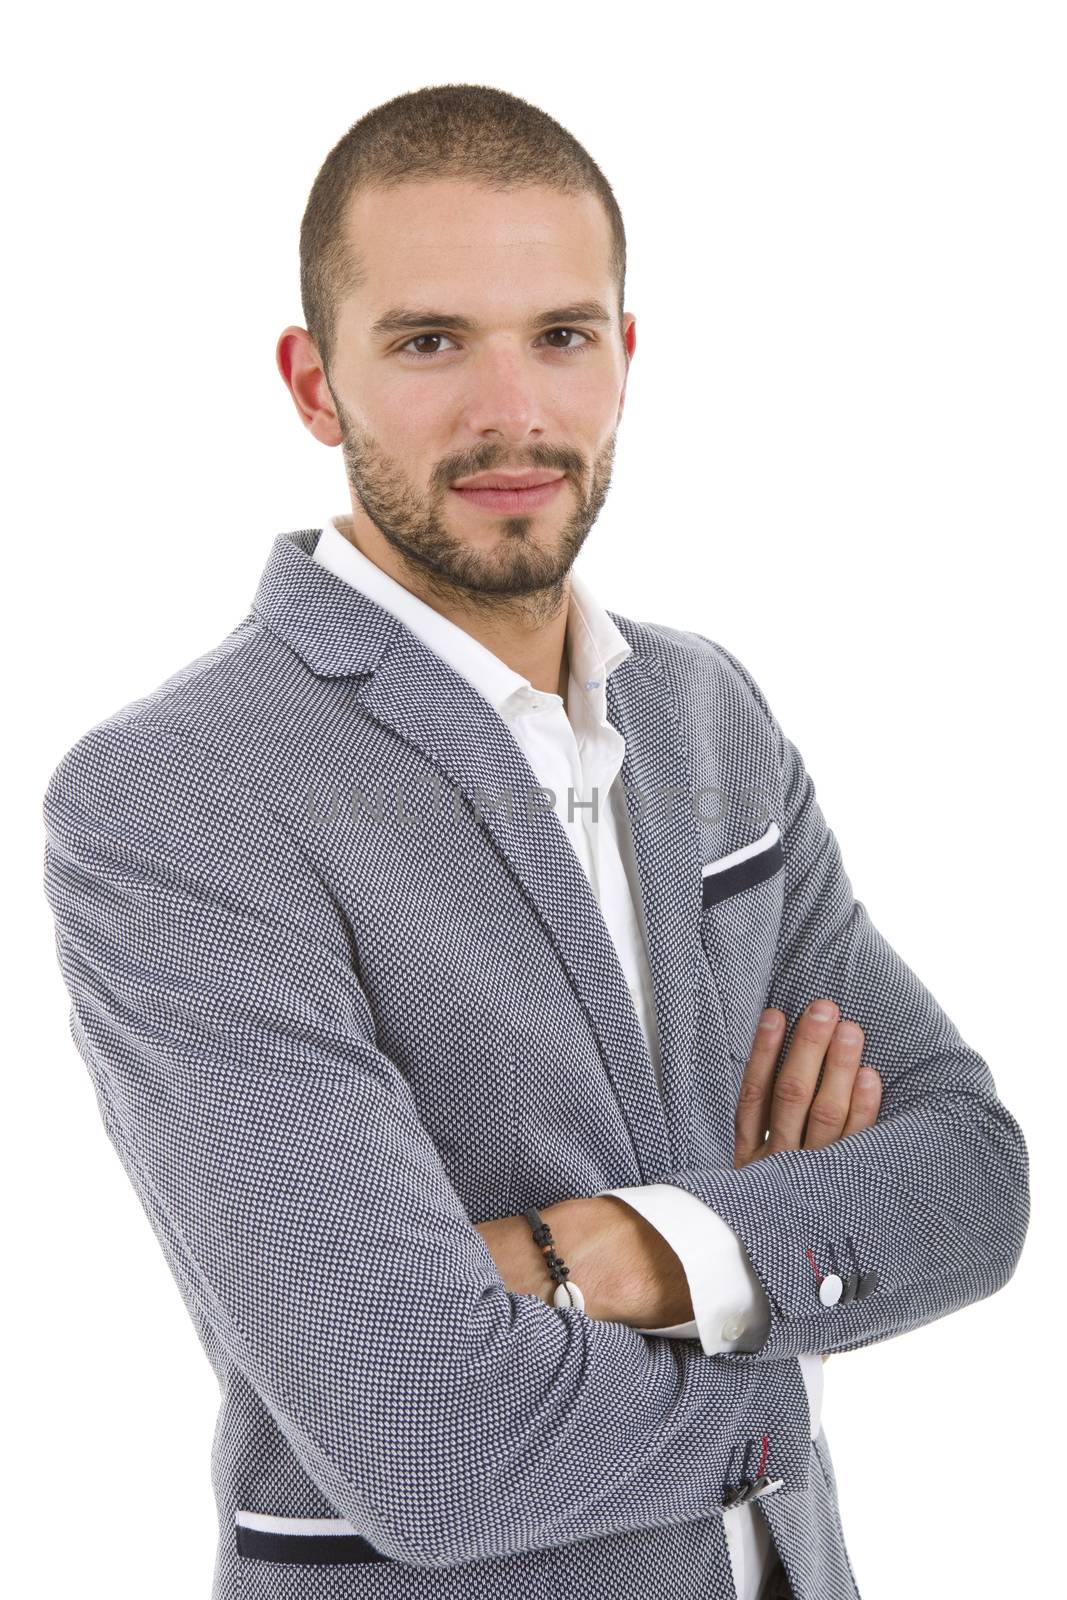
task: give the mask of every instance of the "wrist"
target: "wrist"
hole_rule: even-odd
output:
[[[524,1211],[523,1216],[541,1263],[536,1291],[540,1298],[557,1307],[585,1310],[584,1293],[572,1274],[572,1267],[559,1253],[559,1243],[545,1214],[536,1208],[529,1208]]]
[[[615,1197],[595,1196],[568,1199],[540,1209],[542,1217],[551,1229],[557,1253],[569,1268],[569,1278],[583,1291],[585,1314],[597,1320],[640,1321],[632,1315],[635,1305],[647,1300],[650,1280],[648,1237],[660,1238],[639,1213]],[[543,1297],[551,1304],[555,1287],[546,1270]]]

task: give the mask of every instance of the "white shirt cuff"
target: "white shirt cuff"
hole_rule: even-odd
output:
[[[765,1293],[736,1234],[716,1212],[685,1189],[667,1182],[601,1191],[630,1205],[658,1230],[679,1257],[687,1278],[694,1311],[693,1321],[659,1328],[640,1328],[635,1331],[666,1337],[699,1338],[706,1354],[757,1350],[765,1343],[770,1326],[770,1309]]]

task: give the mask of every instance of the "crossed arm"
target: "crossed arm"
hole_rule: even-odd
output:
[[[774,1007],[763,1012],[741,1086],[735,1118],[735,1169],[783,1149],[821,1148],[875,1122],[881,1100],[881,1081],[875,1069],[862,1065],[863,1031],[856,1023],[843,1019],[835,1002],[820,997],[801,1014],[779,1073],[775,1075],[787,1018]],[[664,1327],[689,1321],[694,1314],[688,1281],[681,1260],[661,1232],[626,1202],[612,1195],[571,1198],[540,1209],[561,1255],[584,1294],[586,1315],[639,1327]],[[525,1217],[510,1216],[476,1224],[509,1291],[551,1297],[552,1284]]]

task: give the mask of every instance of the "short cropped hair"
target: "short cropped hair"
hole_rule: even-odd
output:
[[[314,181],[302,219],[300,234],[300,285],[305,324],[329,378],[335,347],[336,314],[340,301],[363,281],[361,263],[344,224],[352,197],[358,190],[447,177],[474,180],[501,191],[538,183],[568,194],[592,191],[600,197],[611,225],[611,271],[618,289],[619,325],[622,331],[626,262],[625,232],[619,207],[604,175],[580,143],[551,116],[518,96],[490,86],[447,83],[404,93],[375,107],[354,123],[329,152]]]

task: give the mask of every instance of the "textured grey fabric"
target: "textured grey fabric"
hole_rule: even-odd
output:
[[[722,646],[681,630],[614,617],[635,651],[609,679],[608,715],[621,732],[663,1054],[663,1097],[617,956],[586,877],[553,810],[523,804],[537,782],[505,723],[473,688],[390,614],[310,559],[318,529],[277,537],[249,614],[219,646],[82,736],[47,783],[45,877],[76,1044],[90,1072],[107,1132],[144,1207],[221,1385],[211,1468],[220,1521],[212,1600],[509,1595],[537,1600],[734,1600],[721,1508],[763,1455],[774,1488],[759,1500],[797,1600],[856,1600],[824,1431],[813,1442],[797,1353],[847,1350],[912,1329],[1000,1289],[1019,1259],[1030,1211],[1025,1143],[989,1072],[856,902],[804,766],[746,671]],[[768,1295],[774,1320],[762,1350],[707,1357],[696,1340],[665,1340],[506,1290],[473,1223],[618,1185],[676,1182],[714,1206],[738,1233]],[[769,1000],[793,1014],[825,992],[862,1025],[885,1091],[877,1125],[821,1151],[783,1152],[734,1171],[732,1121],[758,1009]],[[764,835],[772,819],[782,832],[782,867],[705,907],[701,867]],[[878,1273],[862,1295],[823,1306],[818,1276]],[[489,808],[509,788],[513,810]]]

